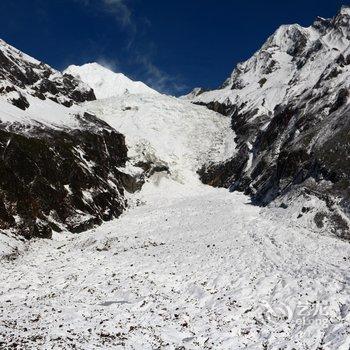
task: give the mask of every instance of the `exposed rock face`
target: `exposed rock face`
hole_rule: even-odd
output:
[[[124,166],[127,158],[127,149],[122,135],[104,125],[99,133],[92,133],[86,130],[75,130],[70,133],[52,130],[48,130],[43,134],[34,135],[30,137],[2,130],[0,132],[0,183],[1,187],[0,196],[0,229],[18,228],[20,234],[29,238],[35,236],[48,238],[51,234],[51,229],[60,230],[64,228],[74,232],[80,232],[102,222],[119,216],[125,207],[124,190],[117,167]]]
[[[95,100],[95,95],[92,89],[74,77],[68,74],[63,74],[21,52],[0,39],[0,94],[5,95],[11,92],[16,92],[21,95],[21,100],[25,100],[24,92],[32,96],[40,98],[41,100],[50,99],[58,103],[69,107],[75,102],[81,102]],[[9,100],[16,106],[16,100],[9,98]],[[20,108],[25,109],[25,103],[22,103]]]
[[[232,127],[237,136],[237,152],[231,160],[224,164],[215,164],[200,170],[202,181],[217,186],[222,186],[243,191],[251,195],[256,204],[265,205],[288,194],[289,201],[291,193],[312,192],[327,202],[329,209],[341,208],[343,213],[349,213],[350,162],[349,157],[350,108],[349,101],[350,69],[350,8],[344,7],[334,19],[317,19],[313,26],[306,28],[297,25],[283,26],[276,31],[253,57],[237,67],[221,89],[203,93],[193,99],[195,103],[205,104],[210,108],[232,117]]]
[[[86,230],[103,221],[118,217],[127,205],[123,190],[134,190],[136,186],[132,177],[122,172],[127,160],[127,150],[123,136],[107,124],[79,107],[76,103],[96,99],[93,90],[73,76],[62,74],[26,55],[0,40],[0,232],[12,231],[27,238],[36,237],[50,238],[53,230],[58,231],[66,229],[72,232],[80,232]]]

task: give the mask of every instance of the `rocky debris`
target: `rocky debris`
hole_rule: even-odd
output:
[[[17,96],[13,97],[10,101],[13,105],[23,110],[26,110],[30,105],[27,99],[23,94],[19,93],[18,92]]]
[[[227,116],[231,115],[233,109],[232,105],[228,102],[227,104],[225,103],[221,103],[217,101],[215,101],[206,103],[200,102],[195,102],[195,104],[205,106],[211,110],[212,110],[223,115]]]
[[[349,102],[349,88],[350,68],[349,64],[350,8],[344,6],[339,14],[331,19],[317,19],[313,26],[306,28],[297,25],[283,26],[277,30],[251,59],[238,65],[230,77],[219,90],[206,92],[194,98],[194,103],[207,105],[211,109],[232,117],[232,127],[236,135],[237,150],[232,159],[220,164],[213,164],[198,170],[203,182],[216,186],[220,186],[242,191],[250,195],[257,205],[269,205],[277,199],[299,190],[301,186],[306,189],[312,189],[313,193],[326,202],[330,213],[337,208],[348,216],[349,208],[350,167],[348,160],[349,149],[348,144],[350,107]],[[344,236],[345,226],[349,232],[347,218],[340,220],[332,220],[339,223],[339,235]],[[330,214],[330,221],[335,216]],[[317,216],[316,221],[321,222]]]

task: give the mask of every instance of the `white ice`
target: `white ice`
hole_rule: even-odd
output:
[[[0,346],[5,348],[19,344],[17,348],[30,349],[247,349],[348,349],[350,344],[350,292],[350,244],[329,235],[321,235],[309,229],[295,226],[294,221],[277,220],[263,210],[250,204],[248,198],[243,195],[205,186],[200,183],[195,171],[207,159],[214,161],[224,159],[235,144],[221,141],[232,138],[228,120],[202,107],[192,106],[187,102],[164,97],[157,99],[145,96],[136,96],[123,99],[110,99],[90,103],[86,106],[124,133],[134,161],[152,155],[169,166],[170,174],[160,173],[151,178],[140,192],[130,198],[131,207],[118,219],[79,235],[65,233],[55,234],[52,240],[36,240],[19,245],[19,257],[0,260]],[[6,254],[14,243],[10,235],[0,242]],[[146,145],[138,148],[139,143]]]

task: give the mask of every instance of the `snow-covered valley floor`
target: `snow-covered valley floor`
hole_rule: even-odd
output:
[[[279,223],[265,217],[260,209],[250,205],[248,199],[242,195],[199,185],[191,188],[163,179],[156,185],[146,185],[139,198],[146,203],[127,210],[121,218],[81,235],[56,235],[52,241],[40,240],[30,243],[27,251],[14,261],[1,261],[0,314],[0,349],[267,349],[350,349],[350,297],[349,293],[350,271],[350,247],[347,242],[301,229],[297,230],[286,222]]]
[[[201,185],[195,172],[207,161],[220,161],[233,154],[235,146],[229,119],[201,107],[166,96],[126,96],[88,103],[92,112],[125,134],[130,156],[130,169],[140,161],[166,165],[169,174],[155,174],[140,192],[130,197],[131,206],[119,219],[82,234],[55,234],[52,240],[36,240],[29,242],[15,260],[0,259],[0,349],[153,349],[234,349],[332,349],[348,350],[350,345],[350,246],[348,242],[296,226],[294,221],[251,205],[246,196]],[[11,238],[1,235],[0,254],[8,251]]]

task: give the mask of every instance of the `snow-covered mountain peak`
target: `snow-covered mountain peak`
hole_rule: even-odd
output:
[[[76,107],[76,103],[92,100],[96,99],[92,89],[81,81],[72,76],[66,75],[35,59],[12,46],[0,39],[0,108],[2,112],[0,118],[0,122],[7,125],[17,123],[31,127],[35,124],[39,123],[51,126],[76,126],[80,124],[79,120],[74,116],[80,112]]]
[[[229,163],[211,168],[201,176],[205,183],[222,185],[250,193],[256,203],[267,204],[289,192],[296,196],[300,189],[316,188],[325,198],[335,196],[343,198],[343,209],[350,201],[347,191],[350,183],[350,174],[347,161],[348,147],[350,101],[349,96],[350,66],[350,7],[343,7],[331,20],[318,17],[311,27],[304,27],[297,25],[282,25],[251,58],[237,66],[231,75],[220,89],[205,92],[199,95],[193,92],[193,101],[198,104],[203,104],[214,110],[226,115],[230,114],[238,148],[236,154]],[[328,181],[327,185],[321,184],[322,180]],[[339,220],[343,226],[348,226]],[[290,198],[285,202],[291,202]]]
[[[95,62],[96,63],[89,63],[81,66],[71,65],[63,72],[74,76],[83,81],[93,89],[97,98],[100,99],[108,98],[122,95],[126,93],[135,94],[158,94],[157,92],[141,82],[132,80],[121,73],[116,73],[109,69]]]
[[[226,80],[221,89],[205,92],[198,95],[195,91],[189,95],[197,103],[220,103],[236,105],[239,110],[241,105],[242,110],[251,111],[250,116],[256,121],[260,120],[262,128],[264,126],[277,105],[281,104],[285,100],[289,100],[292,96],[296,96],[302,92],[313,88],[321,78],[326,76],[329,66],[334,63],[350,44],[349,35],[350,7],[345,7],[332,19],[318,18],[311,27],[303,27],[297,24],[284,25],[268,38],[266,42],[250,59],[237,65],[230,77]]]
[[[107,68],[96,62],[90,62],[92,63],[87,63],[81,66],[75,65],[70,65],[65,71],[65,72],[70,73],[70,71],[74,72],[76,71],[85,72],[89,72],[97,74],[104,75],[111,74],[112,70]],[[124,75],[122,74],[120,73],[120,75]]]
[[[278,28],[276,32],[271,36],[263,46],[261,50],[272,51],[278,50],[293,56],[299,53],[300,49],[298,49],[303,47],[299,45],[304,43],[308,40],[313,39],[313,40],[318,38],[316,31],[311,28],[305,28],[297,24],[290,25],[284,25]]]
[[[350,6],[348,5],[344,5],[341,7],[340,14],[341,15],[350,16]]]

